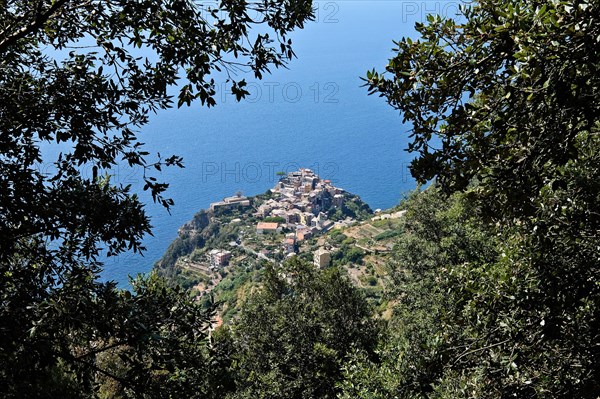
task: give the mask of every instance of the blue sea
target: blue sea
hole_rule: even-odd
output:
[[[428,13],[454,14],[458,8],[458,2],[358,1],[317,1],[318,18],[292,36],[297,56],[286,69],[275,70],[261,82],[248,75],[250,97],[238,104],[223,88],[216,107],[208,109],[197,104],[189,108],[167,110],[154,115],[139,136],[151,153],[176,154],[184,158],[185,169],[171,168],[158,176],[171,184],[167,194],[176,202],[170,214],[143,194],[152,223],[154,235],[145,238],[147,250],[144,256],[127,254],[107,260],[103,278],[116,281],[122,287],[128,287],[128,276],[148,272],[177,235],[177,230],[197,212],[211,203],[240,191],[247,195],[261,194],[274,185],[277,171],[290,171],[302,167],[310,168],[340,187],[358,195],[374,209],[391,207],[397,204],[405,193],[416,187],[407,169],[412,157],[406,151],[409,126],[402,125],[402,117],[378,96],[368,96],[361,79],[372,67],[382,71],[392,54],[393,42],[405,36],[416,37],[414,22],[424,20]],[[141,171],[122,168],[114,177],[120,182],[141,187]]]

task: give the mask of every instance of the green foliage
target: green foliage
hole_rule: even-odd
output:
[[[181,289],[168,288],[164,281],[152,274],[149,278],[139,278],[133,282],[134,294],[124,293],[124,298],[130,302],[127,311],[122,317],[127,317],[120,323],[130,323],[131,327],[123,326],[124,337],[112,337],[105,345],[111,350],[101,350],[102,358],[97,361],[101,365],[108,362],[109,373],[105,373],[100,382],[119,383],[123,395],[127,397],[135,397],[142,393],[151,397],[161,397],[166,391],[173,395],[188,395],[193,392],[198,393],[211,391],[210,381],[205,377],[209,366],[208,331],[212,314],[211,309],[205,310]]]
[[[229,247],[229,243],[238,239],[240,227],[236,224],[225,223],[218,219],[213,213],[205,211],[201,211],[189,222],[184,225],[180,230],[178,237],[172,241],[162,258],[156,263],[155,267],[161,275],[178,284],[188,287],[192,285],[185,276],[181,276],[181,271],[175,267],[178,259],[190,255],[191,261],[204,261],[206,256],[205,252],[207,248],[224,248]],[[234,216],[242,216],[246,213],[235,211]]]
[[[481,1],[463,7],[460,21],[433,16],[426,23],[417,25],[421,40],[401,39],[384,75],[369,71],[367,79],[371,92],[379,92],[413,124],[411,151],[418,153],[411,170],[420,183],[435,178],[444,192],[465,192],[446,203],[426,194],[439,209],[427,205],[428,200],[417,200],[409,209],[410,234],[402,234],[396,249],[398,266],[393,274],[399,307],[393,319],[397,336],[391,341],[406,345],[386,350],[399,354],[401,361],[388,363],[386,369],[398,376],[396,388],[389,390],[400,397],[597,398],[600,393],[600,334],[600,302],[598,249],[600,225],[599,144],[600,108],[595,98],[600,88],[600,4],[588,1],[507,1],[503,2]]]
[[[368,204],[362,201],[359,197],[349,194],[345,194],[344,202],[341,207],[333,208],[329,211],[328,215],[330,219],[335,221],[344,219],[347,217],[353,218],[359,220],[365,220],[372,216],[373,213]]]
[[[239,266],[234,272],[224,278],[215,288],[212,294],[221,308],[225,310],[222,315],[223,321],[228,322],[234,317],[236,316],[242,307],[242,303],[238,299],[239,296],[244,297],[246,296],[246,291],[249,290],[252,285],[252,277],[260,272],[253,270],[243,270]]]
[[[141,394],[157,398],[161,392],[183,393],[197,391],[206,391],[209,382],[202,373],[207,364],[207,328],[212,312],[201,308],[179,289],[168,288],[164,281],[154,275],[133,281],[134,293],[115,290],[113,284],[97,284],[91,274],[83,281],[68,280],[55,299],[50,298],[43,304],[26,310],[36,323],[17,339],[4,333],[3,350],[0,354],[2,365],[12,365],[1,369],[3,397],[77,397],[94,396],[96,390],[106,396],[136,397]],[[79,295],[82,286],[88,288],[93,294],[87,298]],[[14,325],[10,331],[14,334],[18,327]],[[13,356],[25,351],[26,356]]]
[[[374,240],[379,241],[387,240],[398,236],[400,233],[400,231],[396,230],[390,230],[379,234],[374,237]]]
[[[368,285],[372,286],[376,286],[378,282],[376,277],[371,275],[372,276],[368,276],[366,280]]]
[[[102,265],[97,262],[102,247],[110,257],[128,251],[143,252],[142,239],[151,227],[143,206],[130,187],[114,181],[116,167],[134,167],[154,201],[169,209],[174,201],[163,196],[168,186],[153,176],[168,166],[182,166],[182,159],[176,156],[150,156],[137,136],[152,112],[191,103],[214,106],[219,76],[230,75],[241,63],[259,79],[272,67],[283,66],[294,56],[288,34],[312,18],[311,2],[222,1],[214,6],[207,21],[200,3],[187,0],[95,1],[0,1],[0,307],[0,397],[79,396],[93,395],[97,387],[96,353],[112,340],[131,347],[123,364],[130,368],[122,377],[105,375],[124,383],[127,395],[140,397],[144,391],[156,397],[159,385],[163,387],[160,397],[199,395],[203,358],[198,353],[204,334],[197,321],[198,313],[170,310],[183,292],[162,294],[152,279],[141,283],[138,294],[124,299],[114,286],[97,282]],[[183,236],[168,256],[169,260],[202,244],[197,236]],[[232,94],[239,100],[247,94],[243,77],[230,80]],[[176,87],[177,99],[169,93]]]
[[[334,229],[336,230],[332,230],[329,234],[329,237],[335,240],[338,240],[346,238],[346,237],[342,232],[340,229]]]
[[[188,233],[179,236],[170,244],[162,258],[161,257],[160,266],[161,270],[167,271],[173,269],[178,259],[184,256],[191,254],[195,249],[204,247],[205,239],[202,235],[192,232],[193,233]],[[168,273],[165,275],[173,275]]]
[[[286,223],[286,222],[285,218],[281,217],[265,217],[263,221],[265,222],[282,224]]]
[[[468,202],[457,196],[447,201],[437,188],[433,187],[421,192],[415,192],[402,204],[408,211],[401,221],[402,234],[398,236],[392,260],[389,264],[388,276],[393,282],[388,288],[388,295],[397,302],[386,332],[380,343],[381,363],[365,362],[359,353],[345,370],[347,379],[344,385],[344,397],[374,398],[385,397],[417,398],[429,396],[439,379],[445,376],[445,370],[453,368],[447,363],[450,356],[448,349],[456,345],[446,328],[457,305],[447,292],[455,287],[451,283],[443,284],[447,275],[451,274],[454,267],[466,268],[473,262],[483,262],[495,259],[497,241],[493,235],[480,228],[478,219],[474,219]],[[448,394],[447,398],[460,397]]]
[[[480,1],[475,4],[462,6],[462,17],[458,20],[431,15],[427,23],[415,25],[422,38],[416,42],[407,37],[397,43],[396,56],[390,60],[384,74],[369,72],[366,80],[371,93],[379,92],[413,124],[413,133],[409,151],[417,152],[418,156],[412,164],[411,172],[422,183],[435,177],[446,190],[465,189],[475,178],[479,182],[476,193],[489,216],[502,221],[505,216],[526,217],[534,215],[538,208],[532,199],[538,196],[542,188],[549,185],[562,186],[569,182],[560,174],[560,168],[586,154],[579,137],[590,133],[598,122],[600,105],[593,99],[600,88],[600,43],[599,4],[592,1],[556,1],[549,3],[534,1]]]
[[[352,264],[361,264],[365,254],[363,250],[352,245],[354,242],[345,242],[339,250],[334,252],[332,255],[332,259],[336,265],[345,266]]]
[[[292,258],[280,273],[268,266],[263,291],[249,301],[243,309],[239,319],[233,326],[234,356],[237,391],[232,397],[297,398],[335,398],[337,391],[335,385],[341,376],[341,365],[354,348],[371,354],[376,337],[376,328],[370,318],[370,310],[362,296],[349,282],[341,271],[334,268],[324,271],[318,271],[311,265]]]
[[[582,242],[576,246],[569,238],[574,235],[573,230],[541,235],[560,248],[551,251],[537,243],[519,226],[499,233],[497,226],[485,224],[477,215],[468,195],[455,195],[447,200],[436,187],[415,194],[404,203],[408,210],[394,252],[394,261],[390,263],[389,276],[394,280],[388,295],[397,302],[385,336],[380,343],[380,363],[363,360],[359,354],[345,368],[344,397],[370,398],[395,396],[403,398],[510,397],[576,397],[595,398],[598,392],[596,359],[592,348],[597,336],[594,298],[594,262]]]

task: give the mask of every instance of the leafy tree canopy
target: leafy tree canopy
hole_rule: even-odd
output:
[[[36,395],[32,388],[41,389],[57,368],[78,372],[76,382],[90,385],[91,374],[79,373],[82,359],[95,366],[79,348],[79,343],[109,340],[121,326],[105,320],[109,312],[129,320],[122,328],[126,330],[138,321],[146,326],[149,335],[142,334],[118,343],[136,346],[136,340],[148,340],[151,334],[175,334],[179,329],[155,329],[157,320],[142,321],[124,305],[111,284],[99,284],[96,279],[102,267],[97,261],[101,246],[112,256],[127,250],[142,251],[141,239],[151,228],[142,204],[129,187],[110,182],[110,169],[121,163],[144,169],[145,190],[149,190],[155,200],[168,208],[174,203],[162,195],[168,186],[152,176],[152,170],[183,163],[177,156],[150,158],[137,136],[151,113],[176,105],[189,105],[195,101],[208,106],[215,105],[217,78],[228,80],[232,93],[238,100],[247,95],[240,72],[251,72],[259,79],[273,67],[282,67],[294,55],[288,34],[312,18],[311,1],[220,1],[211,8],[192,0],[101,0],[95,1],[53,0],[26,1],[0,0],[0,217],[0,389],[13,396]],[[137,373],[145,365],[172,374],[174,367],[143,361],[134,367]],[[47,146],[55,146],[61,152],[56,159],[48,159]],[[27,389],[17,384],[35,374],[38,378]],[[191,336],[187,332],[178,338],[185,341]],[[150,385],[137,381],[138,388]]]
[[[535,198],[543,187],[559,188],[569,184],[563,168],[570,162],[584,155],[589,148],[590,134],[595,135],[598,129],[600,107],[595,99],[600,89],[600,22],[600,5],[593,1],[511,1],[505,2],[481,1],[462,8],[462,16],[458,19],[429,16],[427,22],[415,25],[422,38],[414,41],[407,37],[397,42],[396,55],[390,60],[385,73],[368,72],[367,79],[370,92],[384,96],[413,126],[409,150],[419,155],[412,165],[412,173],[421,183],[436,177],[445,189],[460,190],[476,179],[481,193],[488,202],[487,207],[500,218],[505,214],[528,217],[537,209]]]
[[[468,206],[466,216],[474,217],[475,230],[500,239],[492,250],[477,254],[472,241],[453,239],[465,226],[448,227],[442,214],[431,211],[415,215],[421,244],[398,247],[399,270],[404,270],[409,281],[397,281],[397,300],[408,297],[421,282],[409,278],[425,266],[434,273],[426,278],[443,296],[417,299],[417,308],[439,312],[439,322],[398,314],[397,325],[409,325],[409,331],[420,331],[415,340],[424,343],[423,350],[391,350],[409,363],[391,363],[391,374],[412,376],[392,389],[402,397],[595,398],[599,396],[600,266],[598,258],[600,218],[597,211],[600,198],[600,157],[598,92],[600,88],[600,4],[592,1],[482,1],[462,7],[462,16],[457,19],[429,16],[427,23],[417,24],[420,40],[401,39],[384,73],[368,72],[367,79],[371,93],[379,92],[413,124],[411,150],[419,154],[412,165],[413,174],[422,182],[435,178],[446,193],[465,191]],[[459,262],[445,256],[444,242],[451,237],[455,251],[463,245],[467,250]],[[443,233],[425,252],[415,251],[429,241],[427,230]],[[381,381],[390,381],[389,374],[381,374]],[[407,336],[404,327],[399,336]]]
[[[335,385],[341,377],[341,366],[355,349],[372,355],[377,336],[377,329],[374,321],[370,319],[371,312],[365,299],[357,289],[353,287],[344,272],[336,268],[320,271],[294,257],[278,273],[271,266],[267,267],[263,290],[249,300],[243,308],[239,319],[232,325],[233,361],[232,374],[237,386],[232,398],[335,398],[338,391]]]

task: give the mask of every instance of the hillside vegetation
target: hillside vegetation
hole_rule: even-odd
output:
[[[319,248],[327,248],[332,254],[332,264],[353,267],[352,277],[357,284],[363,284],[373,291],[370,296],[381,299],[381,286],[375,275],[373,265],[365,263],[363,259],[367,253],[353,237],[348,239],[342,232],[349,226],[356,226],[355,232],[368,228],[370,224],[364,221],[373,216],[369,207],[356,196],[350,193],[343,193],[343,201],[338,206],[328,205],[320,216],[326,218],[328,225],[321,230],[313,226],[307,239],[299,239],[295,231],[309,228],[300,224],[287,224],[285,218],[265,215],[257,215],[257,211],[269,201],[279,197],[270,189],[264,194],[248,198],[249,206],[234,206],[200,211],[192,220],[181,227],[178,236],[171,244],[160,261],[155,266],[156,271],[173,285],[177,285],[189,290],[207,309],[213,301],[219,303],[218,312],[219,318],[228,321],[239,311],[245,299],[262,286],[265,265],[280,266],[286,258],[295,255],[308,263],[312,263],[314,252]],[[211,255],[216,250],[226,250],[232,255],[226,265],[213,265]],[[257,226],[259,222],[276,223],[282,228],[279,232],[267,234],[257,234]],[[293,237],[293,245],[285,246],[285,240]],[[366,245],[367,241],[361,238],[360,242]]]

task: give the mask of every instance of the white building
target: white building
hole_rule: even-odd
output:
[[[314,254],[314,263],[316,267],[321,268],[325,268],[329,266],[331,262],[331,253],[323,248],[319,248]]]

